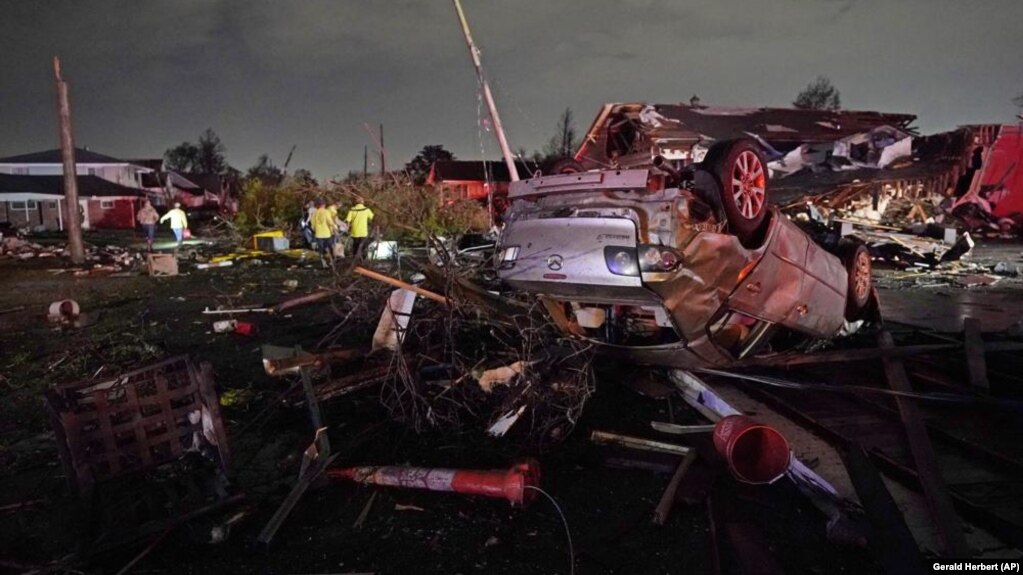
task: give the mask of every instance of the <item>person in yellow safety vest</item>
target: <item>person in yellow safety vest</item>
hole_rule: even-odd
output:
[[[180,247],[184,238],[185,232],[188,228],[187,218],[185,213],[181,208],[180,202],[174,202],[174,207],[161,217],[159,221],[161,224],[168,219],[171,230],[174,234],[177,241],[177,246]]]
[[[336,227],[335,218],[325,206],[325,202],[321,199],[317,199],[315,203],[316,209],[311,218],[311,225],[316,243],[317,249],[321,254],[321,260],[324,266],[327,266],[328,254],[331,254],[333,239]],[[334,261],[331,256],[330,261]]]
[[[356,198],[356,205],[349,210],[346,216],[346,221],[349,225],[349,233],[353,240],[352,254],[354,258],[360,259],[364,258],[366,246],[368,242],[370,223],[374,217],[373,212],[363,204],[363,198]]]

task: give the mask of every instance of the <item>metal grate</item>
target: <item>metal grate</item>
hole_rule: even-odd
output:
[[[99,383],[91,380],[59,385],[47,391],[46,398],[66,474],[73,488],[81,495],[88,494],[96,483],[137,471],[152,468],[179,458],[188,451],[199,451],[214,460],[226,474],[231,463],[210,364],[204,362],[198,369],[187,356],[177,356]]]

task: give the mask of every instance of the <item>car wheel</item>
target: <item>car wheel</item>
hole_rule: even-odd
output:
[[[729,230],[745,245],[755,242],[768,210],[767,182],[768,176],[765,162],[758,148],[751,140],[742,139],[734,141],[718,143],[709,151],[704,163],[715,176],[720,184],[720,195]]]
[[[846,267],[848,276],[848,290],[846,314],[847,319],[856,319],[862,314],[869,304],[872,290],[872,279],[871,274],[872,266],[870,253],[865,245],[857,243],[847,244],[843,250],[842,259]]]
[[[586,171],[581,163],[572,158],[560,158],[550,161],[542,170],[543,174],[548,175],[556,175],[578,173]]]

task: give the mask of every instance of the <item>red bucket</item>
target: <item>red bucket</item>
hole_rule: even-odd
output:
[[[731,471],[739,480],[753,484],[770,483],[782,476],[789,466],[791,451],[786,439],[776,430],[768,426],[760,424],[745,416],[739,415],[731,415],[720,420],[714,427],[713,440],[716,449],[726,460]]]

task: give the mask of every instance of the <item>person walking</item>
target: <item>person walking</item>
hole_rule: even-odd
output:
[[[349,233],[353,241],[352,252],[352,257],[358,259],[363,259],[368,241],[370,223],[374,217],[373,213],[369,208],[365,206],[361,197],[357,197],[355,205],[348,212],[345,220],[349,227]]]
[[[334,235],[332,244],[333,254],[335,258],[341,258],[345,257],[345,239],[344,235],[348,232],[349,228],[348,224],[340,219],[338,206],[336,202],[332,202],[327,205],[327,209],[330,213],[334,221]]]
[[[312,230],[311,223],[312,217],[316,210],[314,201],[307,202],[307,204],[303,212],[303,216],[300,221],[300,229],[308,247],[315,250],[316,248],[315,238]]]
[[[326,268],[328,260],[333,264],[332,247],[333,237],[335,234],[335,221],[329,210],[325,207],[325,203],[322,199],[318,199],[315,204],[316,208],[311,219],[311,224],[317,245],[317,250],[321,255],[321,261]]]
[[[141,208],[136,215],[136,219],[142,227],[144,231],[146,239],[147,252],[152,252],[153,243],[155,235],[156,225],[160,218],[159,214],[148,199],[145,199]]]
[[[181,208],[180,202],[175,202],[173,209],[170,210],[159,219],[159,223],[169,220],[170,227],[175,236],[177,243],[177,248],[181,247],[188,225],[186,214]]]

